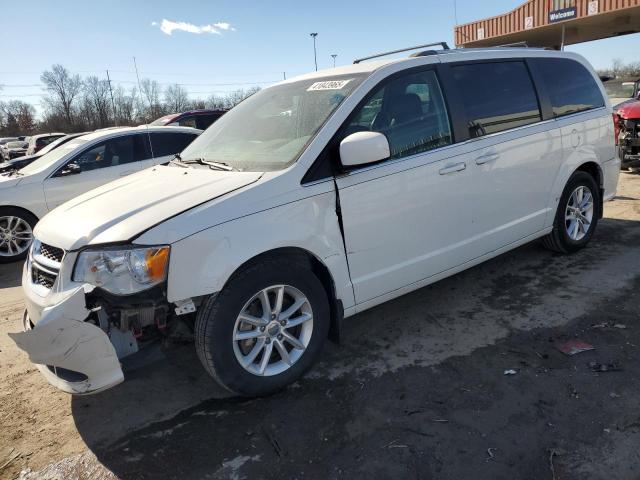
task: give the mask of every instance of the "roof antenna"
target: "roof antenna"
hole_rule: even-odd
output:
[[[133,60],[134,66],[136,74],[139,91],[140,95],[142,95],[142,91],[140,79],[138,70],[135,56],[134,55]],[[145,127],[147,132],[149,145],[151,156],[153,158],[155,158],[153,151],[153,147],[152,145],[151,138],[149,130],[149,125],[145,122]],[[153,107],[151,104],[150,98],[149,100],[150,109],[151,111]]]

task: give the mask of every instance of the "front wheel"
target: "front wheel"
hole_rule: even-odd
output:
[[[577,171],[570,178],[559,201],[552,232],[543,238],[543,243],[548,249],[562,253],[573,253],[586,246],[594,234],[601,211],[600,191],[597,184],[591,175],[582,171]]]
[[[329,325],[329,307],[326,293],[320,281],[307,266],[297,261],[266,260],[235,275],[218,295],[209,299],[198,313],[195,326],[196,348],[199,357],[205,368],[216,381],[234,394],[250,396],[267,395],[297,380],[312,364],[320,352],[328,333]]]
[[[12,207],[0,208],[0,264],[13,262],[23,260],[26,256],[33,240],[33,229],[38,220],[30,213],[20,209]]]

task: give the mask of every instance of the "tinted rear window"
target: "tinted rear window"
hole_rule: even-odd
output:
[[[601,107],[605,105],[604,99],[598,86],[592,74],[582,65],[574,60],[557,58],[559,59],[535,59],[537,67],[545,83],[552,105],[554,116],[558,117],[579,112]]]
[[[153,133],[151,136],[153,154],[156,158],[175,154],[179,153],[197,137],[197,135],[188,133]]]
[[[536,93],[526,65],[521,61],[479,63],[455,66],[451,69],[463,102],[467,116],[470,136],[474,138],[534,123],[541,120],[541,114]]]

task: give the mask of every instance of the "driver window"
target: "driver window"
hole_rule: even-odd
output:
[[[425,71],[396,78],[381,86],[355,116],[353,121],[347,127],[345,136],[360,131],[370,131],[382,133],[388,138],[392,158],[396,159],[429,151],[452,143],[452,135],[448,116],[441,91],[434,71]]]
[[[133,136],[127,136],[110,139],[95,146],[88,150],[83,152],[69,163],[76,163],[80,168],[82,172],[100,169],[130,163],[134,161],[134,145]]]

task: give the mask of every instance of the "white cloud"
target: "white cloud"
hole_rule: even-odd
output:
[[[231,26],[228,22],[219,22],[211,24],[197,25],[186,22],[163,19],[160,24],[160,30],[167,35],[172,35],[173,31],[182,31],[197,34],[208,33],[210,34],[221,35],[223,31],[235,31],[235,28]],[[152,22],[151,26],[158,26],[158,22]]]

